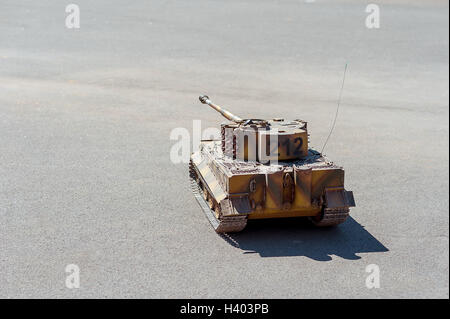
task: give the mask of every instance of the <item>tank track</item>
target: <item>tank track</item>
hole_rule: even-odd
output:
[[[344,207],[342,208],[324,208],[323,211],[322,215],[320,220],[319,220],[315,217],[310,218],[314,225],[319,227],[323,227],[334,226],[342,223],[346,220],[349,215],[349,209],[348,207]]]
[[[193,165],[190,161],[189,168],[189,173],[191,188],[195,198],[204,212],[208,220],[216,232],[217,233],[223,233],[240,232],[246,227],[247,223],[247,215],[229,216],[222,216],[217,219],[215,211],[211,209],[205,197],[204,192],[196,181],[198,177],[193,167]]]

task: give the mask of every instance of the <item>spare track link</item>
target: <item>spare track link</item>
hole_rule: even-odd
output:
[[[198,177],[191,161],[189,167],[190,182],[193,193],[197,201],[204,212],[207,218],[214,229],[217,233],[240,232],[246,227],[247,223],[247,215],[227,216],[223,216],[218,219],[215,214],[215,213],[210,207],[207,202],[203,191],[197,182]]]
[[[341,208],[325,208],[323,211],[323,215],[321,220],[316,222],[313,218],[312,220],[315,225],[321,227],[334,226],[342,223],[346,220],[349,215],[349,209],[348,207],[345,207]]]

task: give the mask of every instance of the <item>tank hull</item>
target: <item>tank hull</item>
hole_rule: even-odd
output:
[[[344,170],[313,150],[308,150],[308,155],[296,161],[280,162],[275,165],[266,165],[256,162],[231,159],[223,154],[221,141],[206,140],[201,142],[199,150],[191,155],[190,166],[190,175],[194,193],[198,193],[198,199],[201,206],[203,200],[205,214],[211,214],[208,218],[217,232],[226,232],[241,231],[245,226],[247,219],[257,219],[299,217],[309,217],[313,223],[319,226],[332,226],[344,222],[348,215],[349,207],[355,206],[352,192],[346,191],[344,187]],[[233,217],[236,222],[234,226],[224,226],[219,224],[233,224]]]

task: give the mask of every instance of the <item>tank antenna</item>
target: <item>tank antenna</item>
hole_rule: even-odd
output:
[[[341,102],[344,85],[346,76],[347,66],[348,68],[348,63],[346,63],[345,66],[343,78],[339,96],[337,107],[333,123],[331,129],[327,138],[323,146],[321,153],[322,154],[333,131],[335,127]]]

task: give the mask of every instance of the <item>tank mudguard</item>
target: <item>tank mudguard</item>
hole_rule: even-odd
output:
[[[327,188],[324,190],[325,200],[327,208],[335,208],[356,207],[352,191],[347,191],[342,187],[336,187],[334,188]]]

